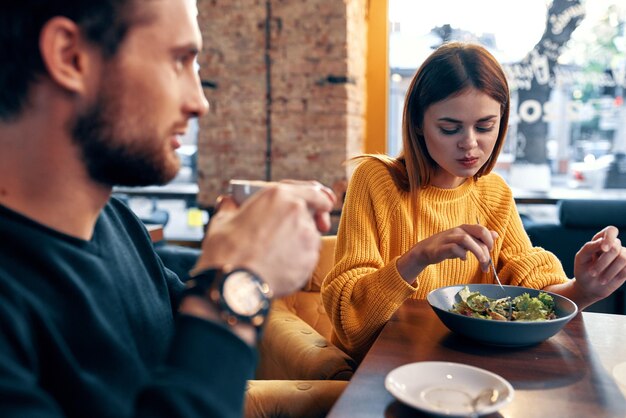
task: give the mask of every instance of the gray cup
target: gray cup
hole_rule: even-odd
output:
[[[229,181],[229,185],[230,193],[236,203],[240,205],[251,196],[258,191],[274,183],[257,180],[248,180],[234,179]]]

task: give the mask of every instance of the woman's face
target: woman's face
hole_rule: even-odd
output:
[[[423,128],[426,146],[431,157],[438,165],[435,176],[432,180],[432,185],[441,188],[454,188],[460,185],[469,177],[473,177],[489,158],[497,141],[501,117],[500,104],[488,95],[474,88],[469,88],[459,94],[435,103],[428,107],[424,115]]]

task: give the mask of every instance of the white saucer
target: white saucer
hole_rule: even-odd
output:
[[[626,389],[626,362],[621,362],[623,363],[620,363],[614,367],[612,372],[615,379],[619,385],[625,389]]]
[[[489,414],[497,411],[512,401],[514,394],[514,390],[510,383],[498,375],[483,369],[463,364],[447,362],[419,362],[405,365],[392,370],[385,379],[385,387],[398,401],[415,408],[433,414],[450,417],[466,417],[470,414],[475,413],[482,415]],[[474,412],[471,401],[485,390],[491,388],[496,389],[499,395],[493,404],[479,404]]]

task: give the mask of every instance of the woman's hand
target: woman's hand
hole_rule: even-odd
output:
[[[481,269],[486,273],[489,268],[490,252],[498,235],[495,231],[491,231],[483,226],[476,224],[466,224],[441,232],[419,242],[410,250],[398,259],[397,268],[404,279],[409,283],[413,283],[421,272],[429,265],[439,263],[447,259],[458,258],[462,260],[466,260],[468,252],[474,254],[481,265]]]
[[[587,299],[592,303],[608,296],[620,287],[626,279],[626,251],[618,237],[619,230],[613,226],[608,226],[599,232],[579,250],[575,257],[574,270],[575,282],[581,297]]]

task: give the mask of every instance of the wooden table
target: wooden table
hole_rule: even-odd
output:
[[[407,300],[387,324],[357,370],[350,383],[329,414],[328,418],[375,418],[417,417],[428,416],[399,402],[384,388],[385,377],[391,370],[404,364],[421,361],[449,361],[477,366],[501,375],[513,385],[515,392],[514,401],[490,417],[582,417],[587,418],[626,417],[626,387],[618,385],[611,372],[619,364],[626,362],[626,316],[592,313],[580,313],[559,333],[538,345],[520,348],[489,347],[462,338],[453,334],[441,323],[425,300]]]

